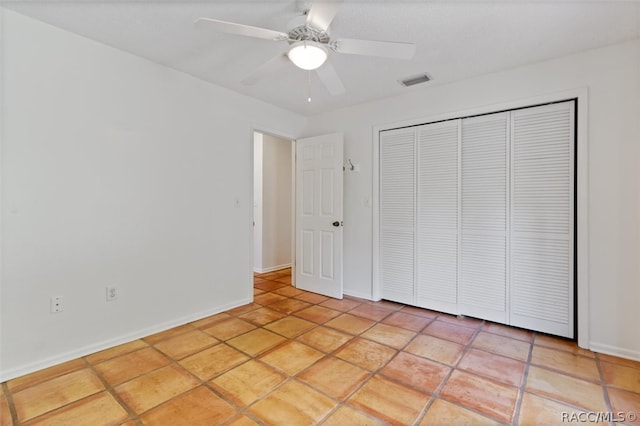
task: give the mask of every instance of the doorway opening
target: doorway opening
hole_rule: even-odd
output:
[[[294,198],[293,194],[295,173],[294,164],[294,140],[262,132],[256,131],[253,133],[254,171],[254,194],[253,205],[254,221],[253,238],[254,242],[253,261],[254,274],[262,274],[275,273],[291,275],[291,269],[294,257],[293,251],[294,247]]]

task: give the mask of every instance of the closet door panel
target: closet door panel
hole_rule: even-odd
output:
[[[461,159],[461,210],[460,261],[458,291],[459,310],[461,314],[483,318],[502,323],[507,322],[507,215],[509,174],[508,165],[508,113],[498,113],[462,120]]]
[[[458,159],[460,119],[446,122],[430,124],[418,127],[418,131],[417,228],[417,276],[416,285],[417,305],[427,308],[452,313],[457,312],[458,203]]]
[[[519,110],[512,113],[512,164],[511,283],[510,299],[511,311],[510,324],[518,326],[573,338],[573,314],[574,180],[574,102],[563,103]]]
[[[380,265],[379,272],[382,298],[408,304],[415,304],[414,272],[415,268],[414,254],[415,248],[415,145],[416,133],[414,128],[385,131],[380,133]]]

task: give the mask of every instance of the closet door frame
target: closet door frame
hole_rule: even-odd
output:
[[[522,108],[537,106],[545,104],[572,100],[576,100],[576,149],[575,162],[577,187],[575,193],[576,258],[577,264],[575,278],[576,282],[575,291],[576,308],[577,342],[579,346],[586,349],[590,349],[589,326],[589,270],[588,197],[588,92],[588,88],[578,88],[565,91],[473,108],[447,113],[437,114],[377,125],[372,128],[373,151],[372,232],[372,300],[381,300],[381,290],[379,277],[380,255],[379,249],[380,239],[379,229],[380,221],[379,212],[380,202],[379,197],[380,133],[382,131],[443,121]]]

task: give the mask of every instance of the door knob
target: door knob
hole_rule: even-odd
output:
[[[335,227],[339,227],[340,226],[340,222],[339,221],[335,221],[331,224]]]

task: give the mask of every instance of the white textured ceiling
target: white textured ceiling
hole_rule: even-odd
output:
[[[308,74],[290,64],[276,74],[267,76],[255,86],[244,86],[239,82],[261,64],[287,49],[287,43],[220,34],[193,26],[195,18],[205,17],[273,29],[286,32],[289,21],[301,14],[301,0],[220,0],[204,1],[100,0],[43,1],[16,0],[0,2],[7,8],[230,89],[305,115],[311,115],[346,106],[416,90],[422,87],[404,88],[396,80],[426,72],[434,79],[426,85],[441,84],[586,50],[640,37],[640,1],[525,0],[483,1],[420,1],[344,0],[330,28],[331,37],[413,42],[418,46],[415,57],[408,61],[331,53],[329,59],[346,86],[346,94],[331,97],[315,75],[311,75],[312,103],[307,102]]]

